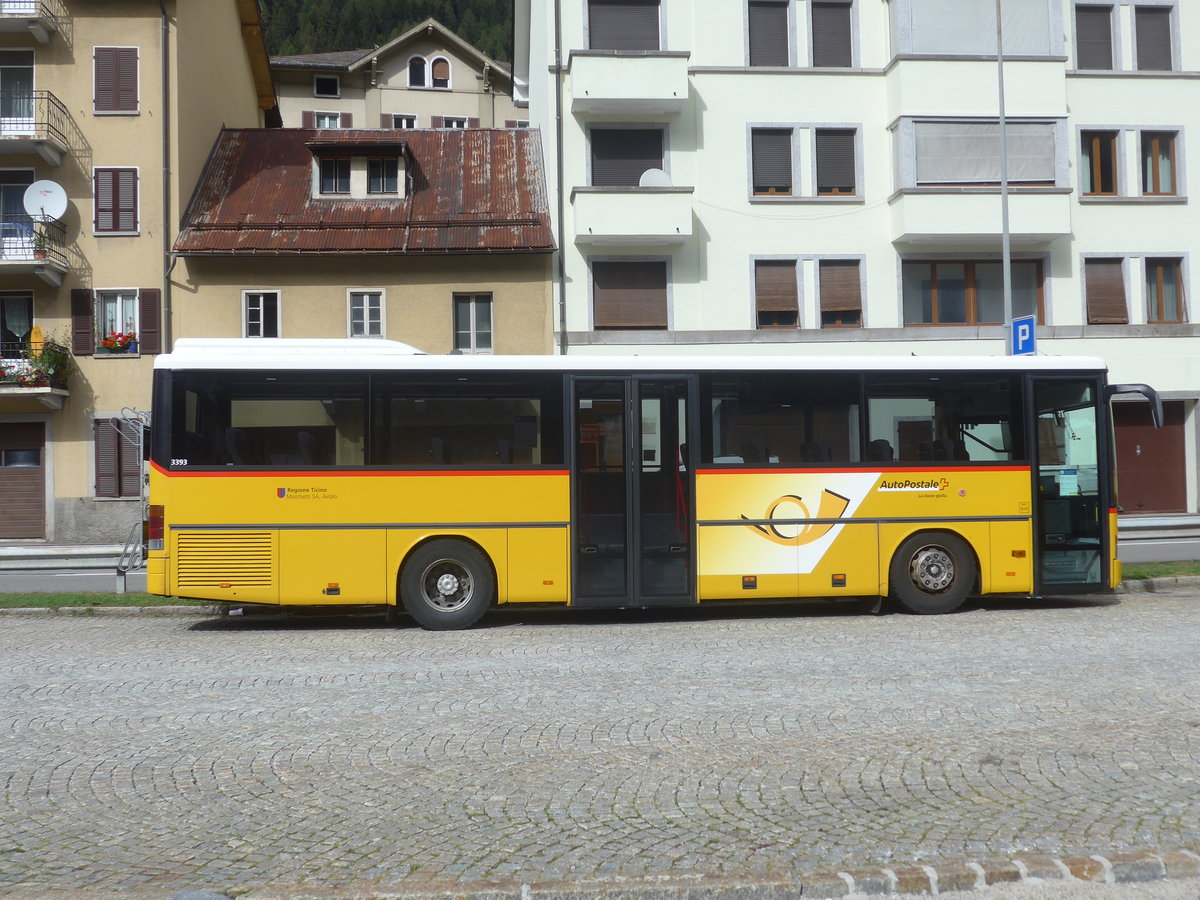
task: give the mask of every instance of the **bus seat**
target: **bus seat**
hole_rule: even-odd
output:
[[[319,459],[319,453],[316,438],[310,431],[302,430],[297,433],[297,441],[299,448],[302,461],[309,465],[320,465],[324,462]]]
[[[878,439],[870,442],[868,446],[868,459],[871,461],[890,462],[894,461],[895,457],[893,448],[889,441],[882,439]]]
[[[496,441],[496,449],[495,454],[501,464],[508,465],[512,464],[512,445],[511,441],[501,439]]]
[[[746,462],[752,464],[765,463],[769,461],[769,455],[765,441],[759,440],[751,440],[743,442],[741,449],[741,455]]]
[[[450,452],[443,438],[434,437],[429,439],[429,453],[433,464],[442,465],[450,464]]]
[[[245,465],[250,463],[250,449],[248,437],[243,429],[235,427],[227,427],[225,433],[227,450],[231,461],[236,465]]]
[[[813,440],[806,443],[804,447],[804,461],[809,462],[827,462],[831,460],[831,451],[827,442],[819,440]]]

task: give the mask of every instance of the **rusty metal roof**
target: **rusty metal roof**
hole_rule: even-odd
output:
[[[547,252],[554,250],[538,132],[522,129],[377,130],[357,129],[231,129],[220,133],[184,217],[183,228],[173,248],[181,255],[366,254],[451,254]],[[313,197],[314,155],[374,156],[384,152],[403,152],[408,164],[410,190],[405,198],[362,199]]]
[[[338,69],[345,70],[360,59],[373,53],[371,49],[302,54],[287,56],[271,56],[270,65],[275,68],[288,69]]]

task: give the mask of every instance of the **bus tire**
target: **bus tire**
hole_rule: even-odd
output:
[[[889,571],[891,598],[906,612],[925,615],[950,613],[959,608],[972,590],[976,580],[974,556],[968,544],[957,535],[939,532],[923,532],[912,535],[901,544],[892,559]]]
[[[495,579],[488,559],[476,546],[460,540],[436,539],[422,545],[412,552],[401,571],[400,592],[404,608],[421,627],[430,630],[452,630],[469,628],[477,622],[493,603],[495,596]]]

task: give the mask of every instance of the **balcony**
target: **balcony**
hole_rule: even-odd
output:
[[[0,154],[11,155],[36,153],[51,166],[59,166],[70,147],[66,136],[69,126],[69,118],[65,105],[49,91],[0,93]]]
[[[639,115],[678,114],[688,100],[688,52],[624,53],[616,51],[573,51],[569,59],[571,107],[573,113]]]
[[[0,33],[30,33],[39,43],[46,44],[52,35],[61,31],[66,15],[65,9],[60,0],[0,0]]]
[[[67,347],[52,339],[44,339],[35,347],[23,342],[0,342],[0,401],[30,399],[49,409],[61,409],[68,395],[67,380],[74,367],[74,359]]]
[[[998,187],[913,187],[900,190],[889,199],[892,209],[892,241],[907,243],[945,243],[997,245],[1002,235],[1001,192]],[[1011,188],[1009,197],[1010,237],[1014,246],[1043,243],[1067,236],[1071,233],[1071,188],[1044,187],[1040,188]]]
[[[574,214],[576,244],[590,245],[625,245],[646,246],[681,244],[691,237],[693,228],[692,217],[692,187],[578,187],[572,190],[571,198]]]
[[[66,247],[66,229],[61,223],[50,221],[35,221],[28,215],[0,216],[0,274],[34,274],[56,288],[61,286],[65,274],[70,268]]]

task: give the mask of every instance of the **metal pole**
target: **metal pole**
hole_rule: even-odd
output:
[[[999,103],[1000,182],[1002,234],[1003,325],[1005,336],[1005,355],[1014,355],[1012,327],[1013,313],[1011,271],[1011,256],[1009,214],[1009,196],[1006,117],[1003,52],[1002,0],[995,0],[996,12],[997,56]]]

